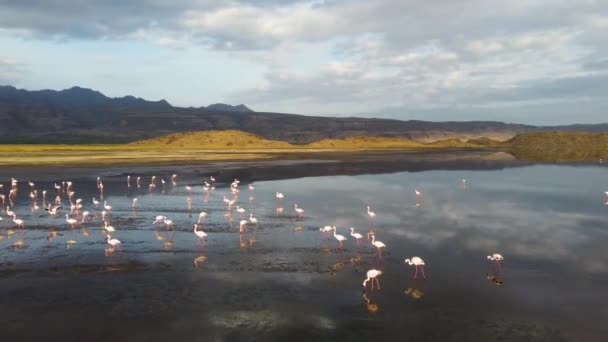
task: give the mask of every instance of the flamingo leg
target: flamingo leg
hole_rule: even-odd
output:
[[[382,259],[382,255],[381,250],[382,249],[378,248],[379,258]]]
[[[372,277],[371,285],[372,283],[371,289],[373,292],[374,288],[374,280]]]
[[[415,273],[413,277],[415,279],[417,279],[418,270],[418,266],[416,264],[415,266]]]
[[[424,271],[424,266],[422,266],[421,269],[422,274],[423,278],[423,279],[427,279],[426,278]]]

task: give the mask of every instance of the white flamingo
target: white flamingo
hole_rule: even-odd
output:
[[[112,210],[112,206],[109,205],[107,201],[104,201],[104,208],[106,211],[110,211]]]
[[[252,213],[250,213],[250,215],[249,219],[250,223],[255,224],[253,225],[257,225],[258,221],[258,219],[254,217]]]
[[[486,256],[488,257],[486,258],[491,261],[494,261],[499,271],[501,270],[502,263],[504,259],[504,258],[501,254],[495,253],[491,255]]]
[[[245,209],[239,206],[236,206],[237,210],[236,208],[237,214],[238,212],[240,216],[242,219],[242,215],[247,211]]]
[[[66,216],[66,221],[69,225],[70,223],[71,228],[73,229],[78,222],[76,219],[70,218],[68,214],[64,215]]]
[[[153,220],[153,224],[157,224],[162,223],[165,221],[166,217],[167,216],[158,215],[157,217],[156,215],[154,222]]]
[[[246,224],[250,221],[245,220],[241,220],[239,226],[239,233],[242,234],[245,232],[246,226]]]
[[[17,227],[18,228],[24,229],[24,221],[20,219],[17,219],[15,214],[13,212],[12,218],[13,216],[13,222]]]
[[[117,247],[121,248],[121,241],[115,238],[113,238],[109,235],[106,235],[106,242],[114,248]]]
[[[103,223],[104,221],[104,230],[106,230],[106,232],[115,232],[115,228],[113,226],[109,225],[107,221],[104,220]]]
[[[199,239],[197,243],[198,244],[200,244],[201,240],[203,242],[205,246],[207,246],[206,239],[207,235],[208,234],[203,231],[196,230],[198,229],[198,225],[196,224],[194,224],[194,230],[193,230],[195,234],[198,238]]]
[[[359,233],[356,233],[354,228],[352,227],[350,227],[350,231],[351,231],[350,235],[356,239],[357,250],[360,246],[360,240],[361,240],[363,236]]]
[[[319,231],[321,231],[325,233],[331,232],[333,229],[333,227],[328,225],[325,226],[320,228],[319,227]]]
[[[336,234],[336,226],[334,226],[332,227],[334,232],[333,234],[335,238],[339,243],[339,248],[342,249],[343,247],[343,241],[347,240],[345,239],[347,238],[342,235]]]
[[[200,212],[199,217],[197,223],[199,224],[203,222],[207,215],[207,213],[203,211],[204,212]]]
[[[417,198],[418,198],[422,196],[422,192],[416,189],[415,188],[415,193]]]
[[[363,287],[366,287],[367,282],[371,280],[372,284],[372,290],[374,290],[374,280],[377,284],[378,290],[381,290],[379,282],[380,281],[376,278],[383,273],[382,272],[381,270],[371,269],[366,272],[367,277],[363,282]]]
[[[304,211],[302,208],[298,208],[298,206],[296,203],[294,206],[296,214],[297,217],[301,219],[302,217],[303,219]]]
[[[371,209],[368,205],[367,208],[367,213],[370,223],[373,223],[374,219],[375,219],[376,215],[372,210],[371,212]]]
[[[387,247],[386,246],[383,242],[375,240],[375,234],[370,234],[372,237],[372,245],[377,248],[377,254],[381,260],[382,258],[381,248]]]
[[[279,204],[281,204],[284,198],[284,197],[283,193],[279,192],[276,192],[276,197]]]
[[[410,258],[404,260],[404,264],[405,263],[411,266],[414,265],[415,267],[415,273],[413,277],[415,279],[417,279],[418,269],[420,268],[422,275],[423,278],[426,279],[425,272],[424,274],[424,270],[425,262],[419,257],[415,256],[410,259]]]
[[[131,209],[136,209],[137,207],[138,198],[136,196],[135,198],[133,198],[131,207],[133,208]]]

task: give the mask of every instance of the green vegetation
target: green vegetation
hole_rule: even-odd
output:
[[[527,160],[556,162],[565,161],[579,161],[604,159],[608,158],[608,133],[570,132],[535,132],[520,134],[505,143],[509,145],[509,150],[519,159]]]

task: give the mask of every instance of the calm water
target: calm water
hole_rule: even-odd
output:
[[[25,230],[7,235],[14,226],[4,211],[0,215],[0,325],[3,335],[21,342],[48,338],[79,341],[147,341],[151,340],[218,341],[314,340],[487,341],[605,341],[608,336],[605,320],[608,316],[608,208],[602,194],[608,190],[608,169],[599,165],[560,166],[466,161],[441,164],[382,156],[371,160],[342,162],[318,161],[255,163],[220,163],[179,167],[84,169],[0,169],[1,180],[7,194],[11,174],[19,179],[19,198],[13,210],[25,223]],[[90,197],[98,195],[95,176],[101,175],[105,185],[104,197],[114,208],[109,219],[117,231],[112,235],[122,241],[124,251],[107,254],[99,216],[73,230],[65,221],[65,213],[51,219],[44,210],[31,211],[27,181],[35,181],[37,190],[48,190],[50,202],[54,197],[53,181],[73,180],[76,197],[84,199],[85,209],[96,215]],[[227,215],[222,196],[232,197],[228,184],[235,176],[241,180],[237,203],[259,218],[259,225],[248,225],[247,234],[239,235],[239,213]],[[352,227],[364,235],[371,229],[366,214],[368,204],[377,215],[374,226],[377,238],[386,244],[382,261],[375,257],[370,241],[364,238],[359,252],[347,228]],[[425,259],[427,280],[412,280],[413,268],[403,264],[403,259],[417,255]],[[382,269],[381,291],[363,291],[362,282],[368,269]],[[208,248],[198,245],[192,227],[202,209],[209,213],[202,227],[208,234]],[[505,257],[499,285],[487,277],[496,273],[485,256],[497,252]],[[319,226],[336,225],[339,233],[348,237],[342,252],[333,236],[319,232]],[[164,194],[159,185],[154,193],[147,193],[151,174],[168,179]],[[151,224],[156,215],[165,215],[175,222],[175,231]],[[206,194],[202,188],[203,175],[217,177],[216,189]],[[126,186],[126,174],[142,175],[142,189]],[[277,214],[276,190],[285,193],[284,212]],[[305,209],[304,220],[296,220],[293,204]],[[180,175],[175,187],[168,180],[174,170]],[[139,209],[131,211],[131,198],[139,198]],[[49,244],[46,234],[54,229],[59,233]],[[418,204],[413,189],[424,193]],[[187,184],[193,186],[191,196],[185,188]],[[21,239],[25,246],[12,246]],[[467,178],[466,189],[460,179]]]

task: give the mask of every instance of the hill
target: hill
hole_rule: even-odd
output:
[[[292,143],[303,144],[326,139],[337,139],[361,136],[405,139],[425,143],[449,139],[469,140],[485,137],[497,140],[507,140],[519,133],[548,130],[570,131],[583,130],[601,132],[608,131],[608,124],[544,127],[488,121],[467,121],[433,122],[415,120],[403,121],[398,120],[348,117],[339,118],[276,113],[254,112],[244,105],[233,106],[220,104],[197,108],[182,108],[173,106],[164,100],[150,101],[132,96],[110,98],[95,90],[78,87],[58,91],[52,90],[29,91],[9,86],[0,86],[0,143],[113,143],[130,142],[174,133],[191,131],[236,130],[246,131],[270,140],[279,140]]]
[[[225,131],[217,131],[195,132],[178,133],[151,139],[143,140],[131,143],[128,147],[136,147],[145,149],[160,148],[175,148],[198,149],[278,149],[293,148],[291,144],[281,141],[276,141],[268,140],[254,134],[240,131],[230,130]]]
[[[520,134],[507,142],[511,151],[518,159],[544,161],[567,161],[608,159],[608,133],[574,132],[536,132]]]

